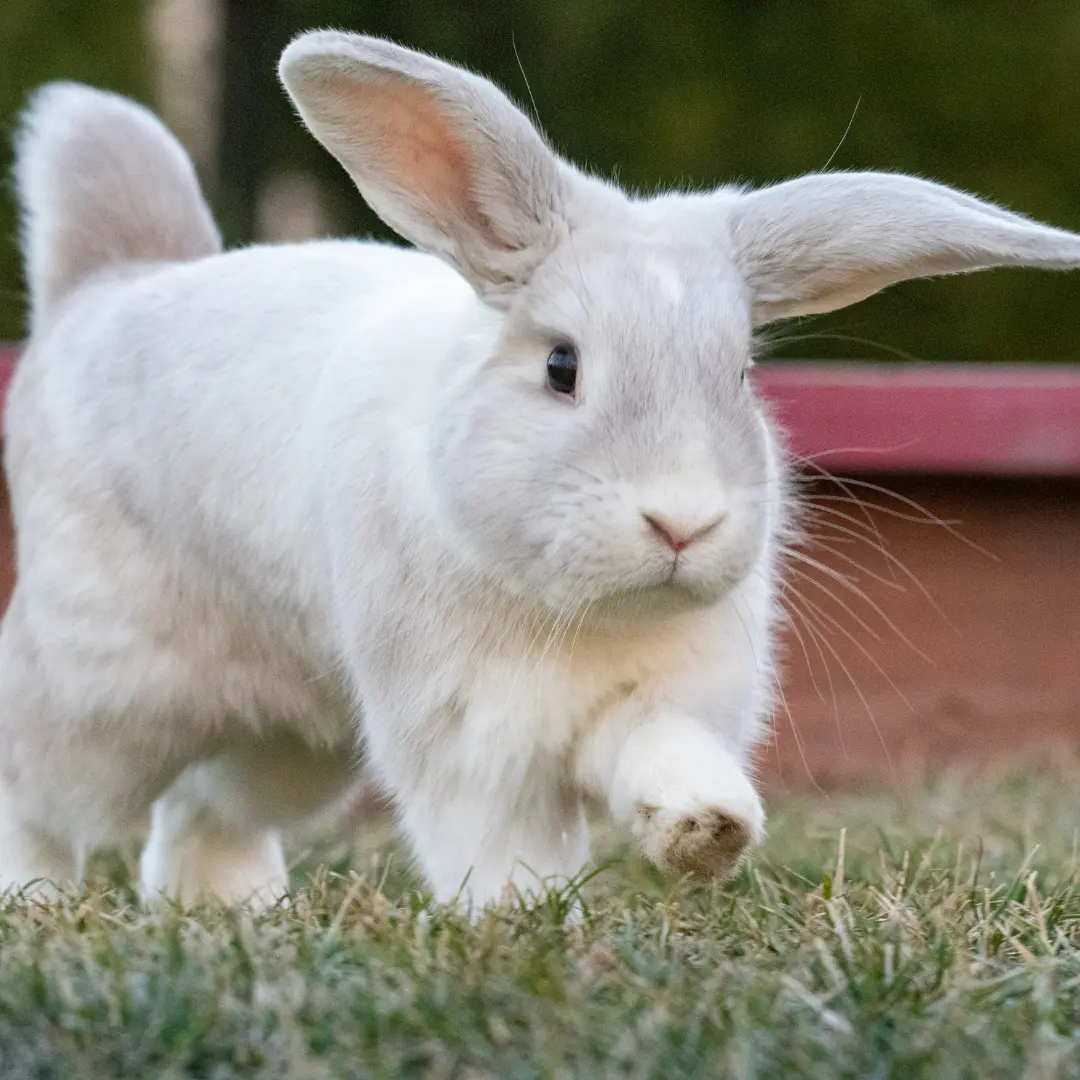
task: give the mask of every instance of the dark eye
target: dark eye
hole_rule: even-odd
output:
[[[573,395],[575,391],[578,365],[578,354],[572,345],[559,345],[554,348],[549,355],[547,362],[548,383],[551,389],[557,393],[564,395]]]

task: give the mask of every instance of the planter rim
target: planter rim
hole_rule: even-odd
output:
[[[1032,364],[809,362],[790,361],[761,363],[754,378],[790,439],[793,451],[832,471],[1027,476],[1080,476],[1080,364]]]

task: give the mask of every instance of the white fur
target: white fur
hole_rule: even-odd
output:
[[[387,791],[437,897],[484,900],[578,872],[589,855],[582,798],[597,797],[657,861],[680,872],[726,873],[764,827],[749,768],[770,707],[777,551],[785,525],[785,470],[774,432],[745,380],[754,323],[846,302],[896,279],[999,263],[1077,266],[1080,241],[923,181],[875,175],[809,178],[748,195],[735,190],[636,201],[558,160],[520,112],[491,83],[430,58],[367,37],[316,32],[287,48],[281,73],[303,116],[392,226],[436,255],[372,244],[333,242],[217,253],[217,238],[183,152],[143,109],[84,87],[48,89],[27,113],[18,166],[34,328],[9,396],[6,456],[18,533],[18,582],[0,637],[0,886],[77,879],[86,854],[152,817],[142,868],[144,892],[267,902],[287,889],[279,835],[341,805],[358,785],[357,747]],[[545,386],[547,353],[570,341],[582,359],[575,402]],[[676,555],[644,515],[695,541]]]

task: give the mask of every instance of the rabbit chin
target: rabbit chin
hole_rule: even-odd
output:
[[[703,568],[688,561],[659,571],[651,568],[635,580],[624,577],[617,581],[568,577],[553,579],[544,590],[544,600],[549,607],[563,614],[576,609],[586,620],[607,623],[620,620],[658,618],[682,614],[719,603],[753,573],[755,560],[734,561],[719,569],[713,564]]]

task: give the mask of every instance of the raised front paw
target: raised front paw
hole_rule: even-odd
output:
[[[634,727],[622,742],[610,780],[610,805],[615,821],[628,824],[649,859],[669,873],[712,879],[732,874],[745,850],[764,836],[764,810],[745,765],[729,751],[721,737],[704,724],[687,716],[661,714],[651,721]]]
[[[639,822],[636,831],[640,835],[646,855],[664,871],[676,875],[689,875],[704,879],[725,878],[735,870],[744,852],[760,837],[761,825],[749,822],[718,806],[709,806],[693,812],[679,813],[649,805],[638,805]]]

